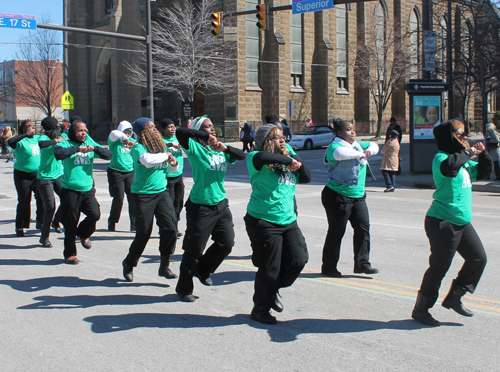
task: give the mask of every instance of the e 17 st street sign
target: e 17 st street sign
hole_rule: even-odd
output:
[[[14,28],[23,29],[37,29],[36,20],[36,16],[27,15],[23,15],[4,13],[0,13],[0,27]]]
[[[293,0],[292,9],[292,14],[299,14],[307,12],[311,12],[323,10],[328,9],[332,9],[334,4],[334,0]]]

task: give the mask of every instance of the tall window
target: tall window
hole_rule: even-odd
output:
[[[419,22],[417,13],[415,9],[413,9],[410,14],[409,22],[410,40],[410,50],[411,68],[411,72],[414,78],[418,77],[419,57]]]
[[[303,48],[302,25],[302,14],[291,14],[290,29],[291,39],[290,43],[291,45],[291,69],[292,87],[298,87],[298,88],[303,86]]]
[[[385,55],[384,48],[385,50],[386,27],[386,23],[385,10],[383,5],[380,1],[376,3],[375,10],[375,38],[377,58],[378,59],[377,64],[377,73],[379,77],[379,80],[382,80],[384,71],[385,63]]]
[[[259,56],[259,29],[256,25],[257,21],[254,14],[246,15],[246,82],[247,86],[254,86],[258,87],[259,83],[259,74],[258,70]],[[259,0],[246,0],[246,10],[254,10]]]
[[[345,4],[340,4],[335,6],[336,10],[337,38],[337,73],[338,89],[348,89],[347,80],[347,13]]]
[[[447,53],[447,22],[446,17],[442,17],[440,24],[439,36],[441,43],[440,42],[441,46],[439,53],[438,51],[438,58],[440,59],[442,72],[443,71],[447,71],[447,57],[446,59]]]

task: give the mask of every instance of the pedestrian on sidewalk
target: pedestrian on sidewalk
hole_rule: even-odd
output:
[[[176,172],[166,172],[167,182],[167,189],[172,200],[177,221],[176,228],[177,234],[177,238],[181,237],[183,234],[178,231],[178,223],[180,220],[180,215],[183,208],[184,200],[184,194],[185,188],[183,180],[184,161],[182,149],[176,136],[176,128],[174,123],[170,118],[165,118],[160,122],[163,132],[163,140],[166,145],[168,150],[176,160],[178,165]]]
[[[383,175],[386,186],[385,192],[395,192],[395,175],[398,169],[399,163],[399,153],[400,147],[398,139],[399,134],[395,129],[389,134],[389,138],[386,142],[381,152],[383,155],[381,166],[381,170]]]
[[[108,146],[112,154],[112,157],[107,170],[107,174],[109,189],[109,193],[112,199],[111,207],[108,220],[108,231],[115,231],[116,225],[120,220],[124,197],[126,194],[128,203],[128,210],[130,225],[130,231],[135,231],[135,221],[137,210],[135,203],[132,202],[132,193],[131,188],[134,181],[134,168],[131,150],[138,143],[132,136],[133,132],[132,125],[127,121],[121,121],[117,129],[110,132],[108,139]]]
[[[111,152],[94,141],[87,133],[87,127],[83,121],[76,120],[70,126],[67,133],[69,140],[59,142],[54,149],[55,160],[63,160],[64,171],[62,180],[61,203],[61,219],[64,226],[64,256],[66,263],[75,265],[80,262],[77,256],[76,239],[78,236],[82,245],[86,250],[92,247],[90,237],[95,231],[97,222],[100,218],[100,208],[95,196],[96,192],[93,176],[93,163],[95,157],[108,160],[112,157]],[[83,221],[79,222],[81,213],[85,213],[86,217]]]
[[[457,120],[450,120],[435,127],[433,131],[439,151],[433,160],[432,167],[433,178],[437,188],[433,195],[433,201],[425,218],[425,231],[430,243],[429,267],[423,277],[414,308],[411,315],[414,320],[428,326],[439,326],[440,324],[429,312],[437,300],[441,283],[449,268],[457,251],[465,261],[442,304],[447,309],[452,309],[460,315],[469,317],[474,314],[463,306],[461,299],[467,292],[474,293],[485,267],[487,259],[483,245],[471,223],[472,215],[472,181],[489,177],[491,173],[491,159],[482,141],[470,148],[463,123]],[[471,161],[478,155],[478,161]]]
[[[59,124],[56,118],[48,116],[42,120],[41,125],[44,131],[44,135],[39,138],[39,145],[41,153],[39,170],[37,177],[37,186],[43,202],[44,208],[43,225],[41,231],[40,244],[44,247],[53,247],[49,239],[50,231],[51,225],[57,233],[62,233],[60,223],[62,219],[61,202],[55,214],[56,208],[54,193],[61,199],[63,167],[62,161],[56,159],[54,153],[55,146],[62,141],[66,141],[66,137],[61,137],[60,132]]]
[[[14,164],[14,182],[18,196],[18,202],[16,210],[16,220],[15,227],[16,235],[21,237],[24,236],[24,229],[30,227],[31,211],[31,195],[34,194],[36,199],[36,228],[41,230],[43,223],[43,218],[44,212],[42,199],[37,188],[37,176],[40,164],[40,149],[38,144],[40,136],[35,133],[35,123],[29,120],[26,120],[21,123],[19,135],[9,139],[8,144],[13,150],[16,160]]]
[[[494,172],[496,181],[500,180],[500,167],[499,163],[500,159],[500,139],[499,141],[500,134],[496,130],[496,126],[492,123],[487,123],[486,128],[485,141],[487,150],[490,155],[492,159]]]
[[[295,183],[308,183],[311,179],[310,171],[303,164],[292,157],[286,149],[285,138],[281,130],[274,125],[266,124],[259,129],[256,136],[256,152],[251,153],[247,158],[247,163],[252,191],[246,214],[244,218],[247,232],[252,246],[252,262],[258,269],[255,278],[253,302],[254,307],[251,313],[252,319],[265,324],[276,324],[276,318],[269,313],[271,308],[278,312],[283,312],[283,306],[280,300],[278,291],[282,288],[291,286],[299,275],[308,260],[308,255],[306,243],[297,223],[297,215],[295,209]]]
[[[192,129],[178,128],[176,135],[188,158],[192,168],[194,184],[185,205],[186,211],[187,225],[183,243],[183,254],[176,291],[181,300],[185,302],[193,302],[197,299],[193,294],[193,276],[197,277],[203,285],[213,285],[209,275],[216,270],[231,251],[234,244],[234,227],[231,213],[224,186],[224,179],[227,169],[227,164],[246,159],[243,151],[220,142],[217,138],[213,123],[206,115],[193,120]],[[206,245],[211,235],[213,244],[205,250]]]
[[[253,140],[251,130],[248,124],[249,123],[245,123],[240,133],[240,138],[243,144],[243,152],[245,152],[249,153],[251,148],[251,143]]]
[[[136,233],[128,254],[122,263],[124,278],[129,282],[133,282],[133,269],[137,265],[152,234],[154,217],[160,231],[160,242],[159,246],[160,256],[160,264],[158,275],[170,279],[178,277],[169,269],[170,257],[174,253],[177,239],[176,232],[177,223],[171,198],[167,190],[167,180],[165,172],[177,172],[177,162],[170,152],[167,152],[167,148],[153,121],[148,118],[139,118],[131,124],[138,139],[138,144],[133,147],[132,153],[135,176],[131,191],[131,198],[137,209],[136,220]]]
[[[336,269],[340,256],[341,242],[346,230],[347,222],[351,222],[354,232],[354,273],[376,274],[378,270],[372,267],[369,260],[370,246],[370,225],[368,209],[366,202],[365,184],[367,173],[372,174],[366,158],[378,154],[379,148],[375,142],[357,142],[355,127],[352,122],[338,118],[333,120],[334,129],[337,136],[327,149],[325,155],[325,160],[328,170],[329,180],[322,192],[322,203],[325,209],[328,221],[328,230],[323,249],[322,266],[322,274],[331,277],[341,278],[342,274]]]

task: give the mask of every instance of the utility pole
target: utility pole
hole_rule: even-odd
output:
[[[153,79],[152,52],[151,22],[151,0],[146,0],[146,50],[147,56],[146,54],[147,82],[147,99],[146,97],[147,105],[148,117],[154,121],[154,102]]]
[[[452,45],[452,0],[448,0],[447,29],[447,78],[449,87],[448,94],[448,120],[454,117],[453,92],[453,75],[452,70],[453,66]],[[466,119],[464,116],[464,120]]]

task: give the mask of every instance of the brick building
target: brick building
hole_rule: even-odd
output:
[[[23,120],[29,119],[38,124],[46,115],[41,109],[29,104],[26,99],[21,96],[21,92],[27,89],[26,85],[23,81],[27,76],[31,76],[39,81],[43,85],[43,89],[47,90],[47,86],[52,86],[49,89],[53,95],[51,100],[53,112],[53,116],[60,120],[62,120],[60,104],[63,92],[62,85],[62,62],[58,61],[50,61],[49,84],[44,86],[47,79],[47,64],[39,61],[12,60],[0,62],[0,122],[16,123]],[[43,93],[39,96],[43,97]]]
[[[296,127],[302,125],[308,117],[316,124],[327,124],[332,117],[341,117],[355,120],[361,132],[374,132],[377,116],[368,88],[359,87],[355,71],[356,45],[366,43],[368,32],[375,32],[383,38],[390,34],[401,35],[403,28],[413,31],[407,56],[415,63],[412,72],[414,78],[421,77],[421,30],[422,18],[420,1],[406,0],[379,0],[335,6],[329,10],[295,15],[289,10],[270,13],[269,30],[262,32],[257,28],[255,14],[224,19],[224,27],[234,27],[237,32],[236,54],[238,87],[235,93],[195,97],[195,116],[202,113],[209,115],[215,124],[236,128],[247,122],[259,125],[267,113],[277,114]],[[139,46],[132,41],[69,32],[69,43],[76,47],[69,47],[69,88],[75,99],[75,113],[91,124],[109,121],[131,120],[147,114],[145,107],[141,107],[141,101],[146,95],[145,90],[126,83],[126,64],[139,58]],[[139,35],[143,34],[141,26],[144,22],[145,10],[143,0],[69,0],[69,26]],[[407,128],[409,117],[408,98],[401,85],[394,93],[383,115],[384,125],[388,124],[389,118],[394,115],[403,128]],[[182,103],[175,94],[154,92],[161,100],[155,109],[155,119],[160,120],[167,116],[184,124],[187,119],[183,114]],[[260,0],[217,0],[213,11],[233,12],[254,9]],[[154,16],[156,9],[171,4],[173,0],[158,0],[152,3]],[[292,4],[292,0],[268,0],[269,7]],[[474,118],[478,105],[472,100],[468,114]],[[287,105],[293,102],[294,116],[287,115]],[[495,104],[492,98],[490,110],[494,112]],[[434,73],[432,78],[444,78]]]

